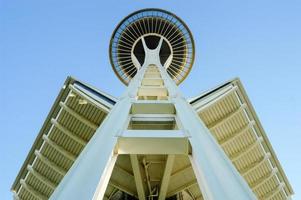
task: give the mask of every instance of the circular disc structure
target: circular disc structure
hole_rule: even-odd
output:
[[[152,9],[145,9],[134,12],[121,21],[113,33],[110,44],[110,60],[114,71],[121,81],[127,85],[136,74],[139,69],[143,66],[145,57],[144,45],[145,43],[148,49],[156,49],[159,43],[160,39],[162,39],[162,43],[160,44],[159,57],[161,65],[165,68],[172,79],[178,84],[179,84],[186,78],[192,67],[194,59],[194,44],[192,35],[185,23],[175,15],[165,10],[150,8]]]

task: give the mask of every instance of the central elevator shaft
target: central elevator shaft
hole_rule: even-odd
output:
[[[168,93],[167,88],[164,86],[164,82],[162,78],[159,70],[157,66],[153,64],[150,64],[147,68],[145,72],[144,76],[141,82],[141,85],[138,90],[137,97],[138,100],[167,100],[168,98]]]

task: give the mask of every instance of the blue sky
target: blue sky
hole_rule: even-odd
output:
[[[251,1],[179,0],[113,0],[106,1],[36,0],[0,0],[0,110],[0,162],[0,200],[12,199],[9,189],[50,109],[67,76],[71,75],[117,97],[121,94],[125,88],[112,71],[108,56],[108,48],[110,37],[115,27],[121,19],[137,9],[153,7],[169,10],[184,20],[192,31],[196,46],[196,60],[190,75],[181,85],[182,92],[188,97],[193,97],[229,79],[240,77],[283,167],[296,193],[295,199],[301,199],[301,156],[301,108],[300,104],[301,68],[301,1],[255,0]]]

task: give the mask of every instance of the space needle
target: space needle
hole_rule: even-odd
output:
[[[195,56],[195,47],[192,34],[185,23],[173,13],[159,9],[150,8],[137,11],[124,18],[117,26],[112,35],[109,48],[110,59],[113,70],[117,76],[127,87],[120,97],[116,98],[72,77],[67,78],[12,187],[12,191],[15,199],[44,199],[59,200],[63,199],[86,200],[90,199],[97,200],[105,199],[110,200],[135,199],[162,200],[166,199],[187,200],[203,199],[208,200],[244,200],[259,199],[274,200],[290,199],[293,191],[241,83],[238,78],[228,81],[205,93],[187,100],[179,90],[178,85],[185,80],[192,68]]]

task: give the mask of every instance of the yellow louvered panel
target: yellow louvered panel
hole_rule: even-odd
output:
[[[279,181],[275,174],[272,178],[268,179],[268,175],[272,174],[272,167],[266,157],[271,158],[270,153],[266,152],[268,150],[263,137],[258,132],[259,130],[253,116],[250,113],[250,109],[244,100],[244,98],[238,99],[239,95],[243,95],[238,87],[237,93],[232,91],[216,97],[216,99],[208,96],[212,101],[216,101],[216,103],[210,104],[210,106],[198,107],[198,112],[200,117],[205,123],[210,130],[212,134],[220,144],[223,149],[232,161],[236,168],[240,171],[247,182],[252,187],[254,187],[254,191],[258,197],[265,199],[286,199],[286,195],[283,190],[278,188],[279,192],[273,196],[269,195],[275,188],[279,187],[281,180]],[[257,183],[263,179],[264,183]]]
[[[37,160],[34,164],[34,168],[37,169],[35,170],[47,178],[55,184],[57,185],[61,180],[62,179],[62,175],[61,175],[54,170],[50,167],[42,162],[38,159]]]
[[[51,139],[57,144],[61,146],[68,151],[73,154],[78,156],[81,151],[83,148],[83,146],[72,139],[62,132],[56,128],[55,127],[49,137]]]

